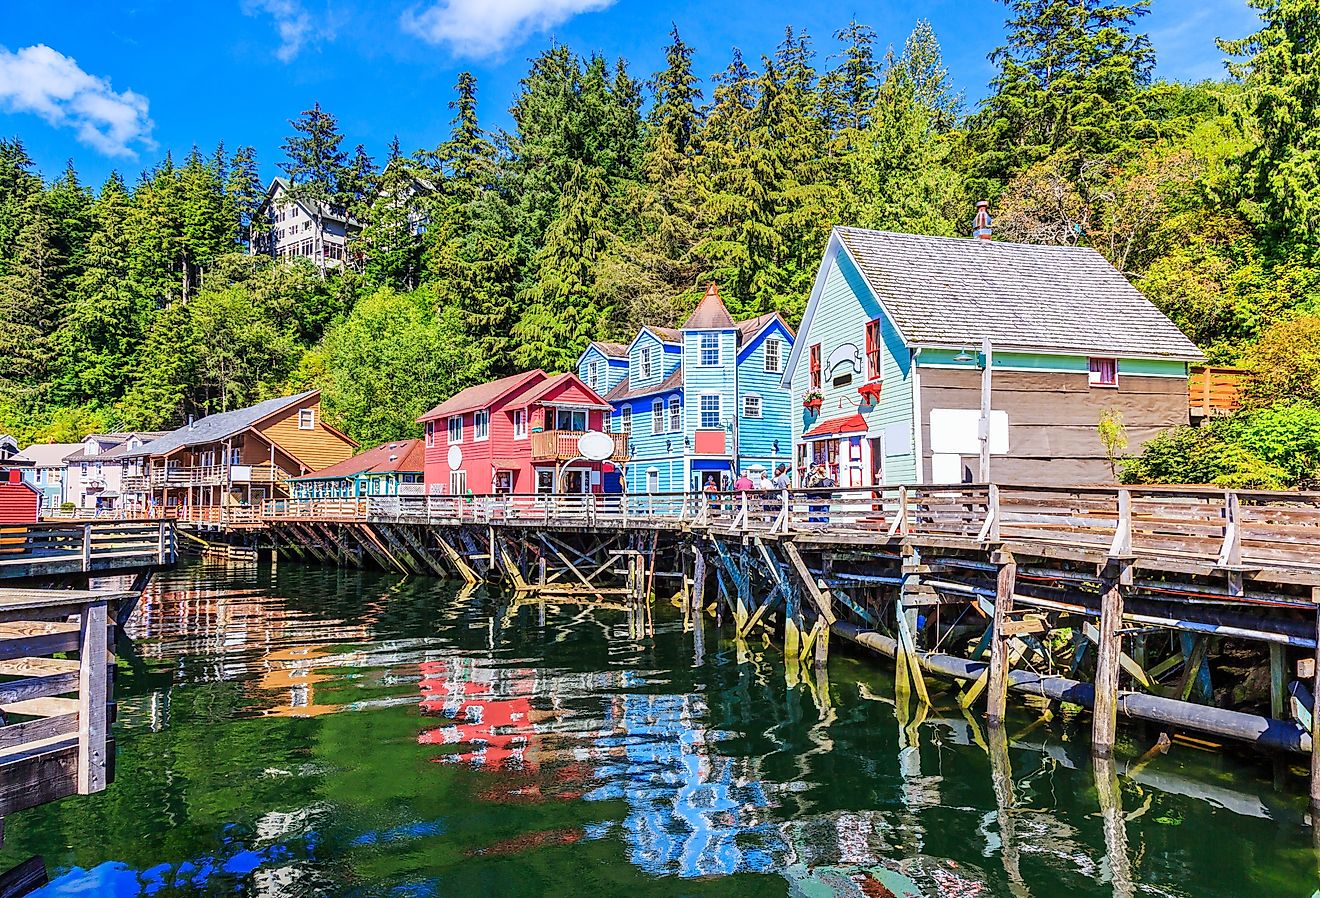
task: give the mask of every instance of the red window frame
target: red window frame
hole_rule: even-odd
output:
[[[865,329],[865,340],[868,380],[875,381],[880,380],[882,376],[882,366],[880,320],[876,319],[867,323]]]
[[[1116,387],[1118,382],[1118,363],[1116,358],[1109,358],[1093,357],[1088,359],[1088,381],[1090,386],[1111,387]]]
[[[809,373],[810,389],[815,390],[822,390],[821,345],[817,343],[810,346],[809,355]]]

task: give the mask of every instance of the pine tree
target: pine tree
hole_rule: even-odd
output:
[[[61,247],[60,222],[52,211],[48,197],[44,192],[34,191],[28,195],[19,215],[25,223],[15,236],[12,256],[5,272],[0,277],[0,318],[5,324],[0,330],[0,382],[39,383],[44,376],[47,364],[47,339],[55,326],[61,301],[61,281],[68,261]]]
[[[25,222],[22,211],[32,194],[41,190],[43,186],[40,177],[32,173],[33,163],[21,140],[0,138],[0,274],[6,273],[15,256],[15,241]]]
[[[875,31],[870,27],[853,20],[845,28],[835,32],[834,37],[845,45],[841,63],[822,78],[823,103],[826,109],[832,133],[844,139],[840,142],[844,151],[852,145],[857,134],[868,126],[877,91],[878,71],[874,55]]]
[[[949,71],[944,64],[941,47],[929,21],[921,18],[905,42],[901,64],[911,85],[914,99],[930,111],[931,127],[938,132],[945,133],[951,130],[957,122],[962,109],[962,95],[954,89]]]
[[[701,126],[701,119],[698,107],[703,95],[699,81],[692,72],[692,48],[681,38],[676,24],[671,31],[671,41],[665,51],[667,67],[651,80],[653,101],[648,117],[649,131],[653,144],[663,135],[668,138],[666,142],[675,154],[687,156],[695,150],[694,142]]]
[[[233,251],[237,244],[237,217],[233,205],[225,191],[223,180],[214,160],[203,159],[195,146],[179,174],[181,241],[183,252],[181,263],[183,276],[182,289],[185,300],[197,289],[204,269],[222,255]]]
[[[322,110],[318,102],[289,123],[295,131],[281,145],[287,159],[278,166],[285,172],[290,184],[290,198],[307,203],[314,208],[334,204],[345,190],[344,179],[350,177],[348,156],[341,148],[343,138],[335,116]]]
[[[1260,133],[1260,142],[1245,155],[1254,194],[1268,228],[1277,232],[1288,232],[1313,244],[1320,224],[1320,49],[1320,13],[1314,0],[1248,0],[1248,4],[1258,11],[1263,23],[1260,31],[1239,40],[1219,41],[1221,49],[1244,60],[1231,65],[1232,73],[1245,80]]]
[[[247,247],[253,238],[268,230],[268,222],[257,218],[256,213],[264,199],[264,188],[259,174],[255,150],[250,146],[240,146],[234,153],[229,163],[224,187],[237,219],[240,244]]]
[[[1003,178],[1057,152],[1081,159],[1109,154],[1124,144],[1147,124],[1138,98],[1149,81],[1155,58],[1148,36],[1135,31],[1136,22],[1149,12],[1149,0],[1004,0],[1010,9],[1007,42],[989,55],[1000,70],[991,83],[992,92],[972,127],[978,139],[987,149],[986,169],[993,176]]]

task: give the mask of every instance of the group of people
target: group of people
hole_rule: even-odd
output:
[[[787,464],[779,464],[772,475],[765,469],[743,471],[730,485],[726,475],[724,485],[720,484],[714,475],[707,476],[703,488],[703,492],[712,493],[733,491],[738,492],[757,490],[788,490],[792,485],[791,472]],[[802,479],[802,486],[806,488],[830,489],[837,486],[837,480],[833,478],[824,464],[815,464],[808,468]]]

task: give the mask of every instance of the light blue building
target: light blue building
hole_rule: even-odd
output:
[[[612,404],[611,430],[629,434],[629,454],[624,469],[625,488],[631,494],[696,491],[711,477],[722,487],[741,471],[772,470],[779,464],[791,462],[790,394],[780,382],[793,344],[793,332],[777,312],[735,323],[713,284],[688,320],[678,329],[644,327],[629,345],[593,342],[578,360],[578,375]]]

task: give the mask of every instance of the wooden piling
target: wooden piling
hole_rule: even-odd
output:
[[[102,600],[90,602],[82,609],[79,638],[78,749],[77,785],[79,794],[89,794],[101,791],[106,787],[107,683],[107,603]]]
[[[1312,749],[1311,758],[1310,802],[1312,815],[1312,827],[1320,835],[1320,827],[1316,818],[1320,811],[1320,712],[1313,704],[1311,720]],[[1316,633],[1315,668],[1312,689],[1312,696],[1320,696],[1320,587],[1313,587],[1312,592],[1312,601],[1317,604],[1316,621]]]
[[[992,562],[997,565],[997,575],[990,651],[986,716],[991,725],[998,725],[1004,720],[1007,700],[1009,664],[1009,637],[1004,628],[1013,609],[1013,593],[1016,582],[1017,565],[1012,553],[1002,549],[992,554]]]
[[[1097,757],[1106,758],[1111,756],[1116,734],[1120,663],[1122,638],[1121,634],[1124,599],[1121,586],[1125,563],[1117,560],[1112,560],[1104,567],[1096,674],[1095,678],[1092,738],[1092,752]]]

